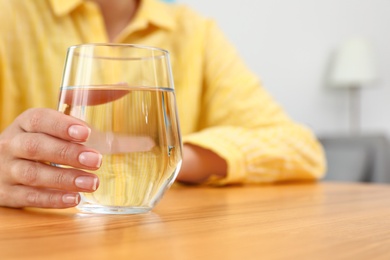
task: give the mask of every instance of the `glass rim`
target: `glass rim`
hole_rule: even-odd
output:
[[[164,53],[169,54],[169,51],[165,49],[162,48],[149,45],[137,44],[117,43],[81,43],[83,44],[78,44],[69,46],[68,49],[70,50],[74,50],[83,47],[129,47],[148,50],[160,51]]]

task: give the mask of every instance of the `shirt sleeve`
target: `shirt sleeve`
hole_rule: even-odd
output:
[[[291,120],[261,85],[259,79],[245,65],[235,49],[229,42],[214,22],[208,21],[208,35],[206,35],[204,73],[205,77],[204,93],[202,99],[202,108],[201,131],[187,135],[183,137],[184,143],[191,143],[213,151],[226,160],[228,167],[227,177],[223,179],[211,177],[207,183],[221,185],[232,183],[265,183],[292,180],[311,180],[321,178],[326,170],[324,150],[310,129]]]

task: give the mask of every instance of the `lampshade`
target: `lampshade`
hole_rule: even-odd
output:
[[[372,85],[371,83],[377,79],[377,72],[375,66],[375,60],[373,48],[369,41],[363,38],[354,38],[348,40],[342,44],[335,54],[333,62],[330,69],[329,82],[331,87],[347,88],[356,87],[364,87]]]

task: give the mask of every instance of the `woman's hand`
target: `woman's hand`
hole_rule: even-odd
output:
[[[37,108],[28,110],[20,115],[13,123],[0,134],[0,206],[15,207],[30,207],[61,208],[72,207],[78,204],[80,200],[79,192],[92,192],[96,190],[99,184],[98,176],[82,170],[97,170],[100,166],[102,156],[97,151],[80,144],[88,139],[91,130],[83,121],[50,109]],[[76,168],[62,168],[53,166],[49,163],[71,166]]]
[[[176,180],[179,182],[191,184],[200,184],[208,180],[212,176],[219,178],[224,178],[227,174],[227,162],[217,154],[211,151],[195,145],[189,144],[183,144],[183,160],[181,169],[178,175]]]

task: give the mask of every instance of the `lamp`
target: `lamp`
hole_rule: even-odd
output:
[[[336,51],[332,65],[330,68],[329,82],[331,87],[338,88],[346,88],[349,92],[349,118],[350,130],[352,134],[356,134],[360,132],[360,94],[361,88],[371,86],[373,82],[377,80],[377,75],[376,73],[374,52],[371,44],[365,38],[351,38],[343,43]]]

